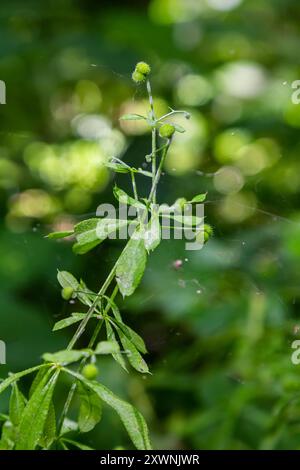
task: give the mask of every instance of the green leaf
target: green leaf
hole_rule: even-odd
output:
[[[205,201],[207,194],[208,193],[201,193],[203,194],[199,194],[194,197],[189,201],[187,202],[190,203],[200,203]]]
[[[14,441],[15,437],[15,432],[14,427],[10,421],[9,420],[4,423],[2,427],[2,431],[0,443],[0,450],[13,450],[15,443]]]
[[[19,438],[16,445],[16,450],[34,450],[38,444],[43,432],[46,422],[51,404],[53,394],[60,371],[51,369],[47,373],[36,388],[28,402],[23,413],[23,414],[19,429]]]
[[[45,361],[53,363],[62,364],[67,364],[79,361],[80,359],[88,357],[92,354],[93,354],[93,351],[88,349],[84,349],[86,350],[65,350],[59,351],[55,353],[46,353],[42,356]]]
[[[74,227],[77,243],[73,247],[73,251],[77,254],[83,254],[89,251],[106,239],[110,235],[117,232],[121,228],[127,225],[130,221],[123,219],[93,218],[81,222]]]
[[[24,411],[26,404],[26,399],[19,389],[17,384],[15,381],[12,386],[12,392],[10,398],[9,408],[9,412],[10,420],[13,425],[13,426],[18,427],[20,423],[23,411]]]
[[[141,373],[149,373],[149,370],[147,365],[145,361],[141,355],[133,344],[125,335],[121,330],[118,330],[118,334],[126,354],[129,362],[132,366],[136,370]]]
[[[115,162],[109,162],[105,164],[105,166],[113,170],[118,173],[129,173],[131,172],[131,168],[128,166],[124,164]]]
[[[49,367],[49,365],[43,364],[41,364],[41,365],[33,367],[17,373],[11,375],[6,379],[0,383],[0,394],[8,387],[13,383],[20,379],[21,378],[26,375],[34,372],[42,368],[43,367]]]
[[[60,284],[62,288],[71,287],[75,290],[77,290],[79,286],[79,283],[75,277],[70,273],[66,271],[58,271],[57,278],[57,279]]]
[[[46,420],[43,430],[42,435],[39,441],[39,445],[43,447],[44,448],[49,448],[55,439],[56,437],[56,415],[54,405],[52,401],[51,402],[49,408],[48,414]]]
[[[138,450],[151,450],[151,446],[149,438],[148,427],[143,417],[139,411],[131,405],[118,397],[112,392],[101,384],[97,382],[88,380],[79,374],[68,369],[63,369],[68,373],[72,375],[82,382],[99,396],[101,400],[111,407],[117,412],[125,427],[132,441]]]
[[[126,246],[117,262],[116,269],[116,277],[119,288],[123,296],[131,296],[139,284],[143,275],[145,269],[147,257],[143,239],[136,238],[135,234],[129,241]]]
[[[66,442],[80,449],[81,450],[95,450],[88,446],[73,440],[65,438],[64,437],[61,441],[63,445],[63,442]],[[65,446],[66,449],[64,450],[70,450]]]
[[[148,119],[144,116],[137,114],[133,114],[134,113],[130,114],[127,114],[123,115],[118,119],[123,120],[146,120]]]
[[[153,213],[151,218],[143,233],[143,235],[145,247],[148,252],[152,251],[160,244],[161,238],[161,231],[159,219],[159,215],[157,213]]]
[[[99,396],[92,390],[81,383],[78,383],[78,390],[80,401],[80,405],[78,419],[78,424],[80,432],[88,432],[92,430],[95,426],[101,419],[102,413],[102,401]]]
[[[117,342],[115,341],[110,341],[102,341],[98,343],[95,349],[95,354],[111,354],[116,353],[119,351],[119,347]]]
[[[192,227],[198,225],[198,226],[203,222],[203,218],[202,218],[195,216],[183,215],[185,214],[176,215],[164,213],[163,216],[165,218],[172,219],[179,223],[179,224],[175,225],[175,227],[181,228],[186,227]]]
[[[186,129],[180,125],[172,123],[172,124],[177,132],[182,133],[186,132]]]
[[[116,199],[122,204],[124,204],[136,207],[141,209],[144,211],[146,210],[146,206],[141,202],[131,197],[124,191],[116,186],[115,185],[113,192]]]
[[[117,353],[113,353],[112,356],[117,363],[127,372],[128,372],[125,361],[122,354],[119,352],[115,352]],[[108,320],[105,322],[107,334],[107,339],[112,341],[116,341],[116,338],[113,330]],[[118,344],[118,351],[120,351],[120,348]]]
[[[72,316],[69,317],[59,321],[55,323],[55,324],[52,331],[57,331],[65,328],[76,323],[77,323],[86,317],[86,313],[73,313]]]
[[[127,325],[126,325],[121,321],[117,319],[110,319],[110,320],[114,325],[115,327],[120,328],[127,337],[134,345],[138,350],[144,354],[146,354],[147,350],[143,339],[132,329]]]
[[[70,231],[62,231],[49,233],[46,237],[46,238],[53,239],[59,239],[71,236],[75,232],[72,230],[68,230]]]

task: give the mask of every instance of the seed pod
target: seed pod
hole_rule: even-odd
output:
[[[165,123],[167,124],[164,124],[160,127],[159,132],[160,136],[164,138],[171,138],[175,131],[175,127],[173,125],[169,124]]]
[[[66,287],[62,289],[61,294],[63,299],[66,300],[70,300],[72,297],[74,290],[72,287]]]
[[[132,73],[132,78],[135,83],[142,83],[145,79],[145,75],[144,75],[136,70]]]
[[[135,70],[140,73],[146,76],[150,74],[151,70],[151,68],[148,63],[142,62],[138,62],[136,65],[136,66]]]
[[[91,380],[95,379],[98,376],[99,372],[99,371],[96,365],[92,364],[88,364],[83,368],[82,373],[82,374],[86,379]]]

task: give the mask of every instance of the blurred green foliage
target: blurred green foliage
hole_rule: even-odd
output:
[[[0,5],[0,79],[6,81],[7,105],[0,105],[0,207],[2,218],[0,233],[0,338],[7,343],[7,366],[0,366],[0,376],[36,364],[43,352],[56,350],[66,344],[68,333],[51,333],[52,325],[75,308],[61,299],[55,269],[69,269],[96,289],[104,278],[119,249],[119,242],[110,241],[83,257],[72,255],[69,243],[42,239],[50,230],[67,229],[102,202],[111,202],[113,178],[103,164],[111,155],[119,155],[136,167],[145,165],[144,155],[150,151],[148,130],[143,122],[118,122],[120,114],[144,111],[146,104],[144,93],[129,80],[135,63],[142,59],[152,64],[156,108],[163,113],[171,106],[187,108],[191,115],[186,134],[177,135],[166,166],[159,198],[172,202],[183,193],[187,198],[207,190],[206,218],[214,227],[214,238],[200,251],[186,252],[182,241],[165,241],[150,260],[145,279],[135,295],[123,304],[124,316],[146,340],[153,375],[145,378],[123,372],[110,360],[99,363],[101,381],[139,407],[149,421],[155,448],[198,449],[300,449],[299,367],[291,363],[292,341],[299,338],[300,272],[300,181],[299,144],[300,106],[292,103],[292,82],[300,78],[299,35],[300,6],[298,0],[169,0],[98,2],[74,0],[11,0]],[[107,410],[97,429],[86,436],[86,443],[99,449],[130,445],[115,416]],[[63,401],[68,383],[59,390]],[[6,410],[7,402],[0,402],[0,413]]]

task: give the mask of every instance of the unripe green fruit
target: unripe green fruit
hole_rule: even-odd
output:
[[[72,287],[66,287],[62,289],[61,294],[64,300],[70,300],[73,294],[74,290]]]
[[[212,226],[208,224],[204,224],[204,225],[200,232],[197,234],[196,239],[198,242],[204,241],[205,244],[213,234],[213,230]]]
[[[132,74],[132,78],[135,83],[141,83],[145,80],[145,76],[141,73],[135,70]]]
[[[92,364],[88,364],[83,368],[82,373],[83,375],[86,379],[91,380],[95,379],[98,375],[99,371],[96,365]]]
[[[175,131],[175,127],[173,125],[169,124],[165,123],[167,124],[164,124],[160,127],[159,132],[160,136],[164,138],[171,138]]]
[[[135,70],[140,73],[144,75],[149,75],[151,71],[151,68],[147,63],[143,62],[138,62],[136,65],[136,66]]]

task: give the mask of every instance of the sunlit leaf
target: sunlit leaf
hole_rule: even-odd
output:
[[[147,257],[144,242],[141,238],[132,237],[129,241],[117,262],[116,271],[116,277],[119,288],[123,296],[131,296],[139,284],[143,275],[145,269]]]

